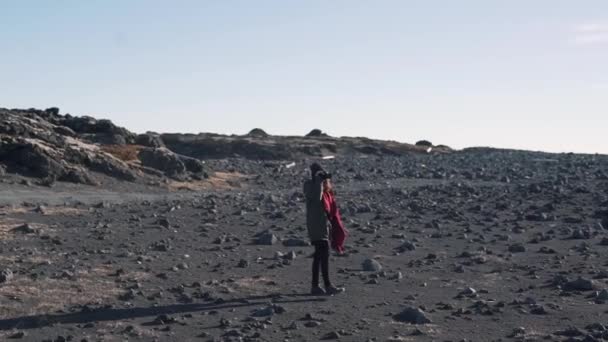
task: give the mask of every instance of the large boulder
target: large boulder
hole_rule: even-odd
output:
[[[263,130],[259,128],[254,128],[246,135],[250,137],[261,138],[265,138],[269,136],[270,135]]]
[[[188,172],[201,175],[205,173],[205,169],[204,165],[200,160],[186,156],[178,155],[178,157],[184,164]]]
[[[416,146],[427,147],[433,147],[433,145],[430,141],[424,140],[420,140],[415,143]]]
[[[139,152],[138,157],[143,166],[163,171],[165,175],[171,178],[182,180],[186,179],[187,175],[187,167],[177,154],[165,148],[144,148]]]
[[[328,135],[324,133],[323,134],[322,130],[318,129],[313,129],[305,136],[308,137],[325,137]]]

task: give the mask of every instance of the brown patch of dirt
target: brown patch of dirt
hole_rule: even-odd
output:
[[[19,255],[0,255],[0,262],[4,265],[9,265],[19,260],[21,265],[28,266],[33,265],[48,264],[53,263],[53,259],[48,256],[39,255],[26,257],[25,258]]]
[[[232,290],[241,294],[254,295],[258,295],[267,294],[272,287],[271,284],[273,283],[271,279],[266,277],[255,278],[249,277],[244,278],[236,279]]]
[[[98,323],[98,327],[96,330],[96,335],[91,337],[97,337],[105,335],[110,335],[116,331],[123,331],[127,330],[130,332],[126,335],[133,337],[135,340],[143,338],[156,339],[157,341],[161,334],[153,329],[144,328],[133,324],[128,322],[119,322],[121,321],[113,322],[102,322]],[[103,341],[125,341],[124,338],[114,340],[104,336]],[[93,341],[97,339],[92,338]]]
[[[58,206],[56,207],[46,207],[43,211],[43,215],[57,215],[76,216],[81,215],[87,211],[85,209],[81,209],[68,207],[62,207]]]
[[[5,317],[46,314],[77,305],[100,305],[118,296],[125,291],[117,287],[115,280],[107,277],[111,271],[103,266],[86,271],[77,272],[74,276],[75,280],[50,278],[35,280],[25,277],[16,276],[12,281],[0,287],[0,296],[11,300],[0,307],[0,316]],[[141,275],[134,275],[135,278],[141,278]],[[130,276],[127,274],[122,277]]]
[[[167,189],[172,191],[181,190],[197,191],[214,189],[217,190],[226,190],[238,188],[242,188],[243,186],[242,181],[246,179],[247,176],[240,173],[216,172],[207,179],[200,181],[181,182],[179,181],[170,181],[167,185]]]
[[[111,155],[121,160],[126,162],[131,161],[138,161],[138,154],[143,147],[139,145],[105,145],[101,147],[102,151]]]
[[[44,215],[80,215],[87,212],[85,209],[80,209],[71,207],[61,206],[54,206],[50,207],[43,207],[41,214]],[[6,207],[1,209],[0,210],[0,216],[4,216],[14,214],[25,214],[29,212],[36,212],[40,209],[36,208],[26,207]]]
[[[27,213],[30,209],[23,207],[10,206],[8,207],[0,208],[0,215],[20,214]]]
[[[25,223],[24,221],[12,218],[2,218],[0,221],[0,240],[12,239],[14,235],[19,233],[12,232],[13,229]],[[37,229],[42,228],[41,225],[35,225],[31,224],[32,227]]]

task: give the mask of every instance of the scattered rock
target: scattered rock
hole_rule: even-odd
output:
[[[162,227],[167,229],[170,228],[170,223],[168,219],[166,218],[159,218],[159,220],[157,222],[158,225]]]
[[[600,301],[608,301],[608,290],[606,289],[604,289],[596,293],[596,299]]]
[[[327,334],[323,337],[323,340],[330,340],[339,339],[341,336],[340,332],[334,331]]]
[[[322,325],[322,323],[318,321],[309,321],[305,323],[304,326],[310,328],[314,328],[318,327]]]
[[[265,308],[256,309],[252,314],[253,317],[262,317],[271,316],[275,314],[281,314],[286,312],[285,308],[281,306],[274,304],[264,307]]]
[[[9,282],[10,281],[13,279],[14,275],[11,269],[5,269],[0,272],[0,284]]]
[[[574,230],[571,236],[571,239],[590,239],[591,237],[591,232],[587,230],[578,229]]]
[[[512,253],[522,253],[526,252],[526,249],[524,245],[520,244],[514,244],[509,246],[508,251]]]
[[[469,287],[460,292],[459,295],[469,297],[475,296],[477,295],[477,291],[473,288]]]
[[[377,260],[373,259],[367,259],[363,261],[362,266],[363,271],[370,272],[379,272],[383,270],[382,266]]]
[[[131,289],[126,292],[122,294],[119,296],[119,300],[124,301],[130,301],[136,298],[136,291],[132,289]]]
[[[152,324],[157,325],[161,325],[172,324],[177,323],[177,319],[176,319],[165,314],[164,314],[156,317],[152,322]]]
[[[400,281],[403,279],[403,275],[402,272],[398,271],[400,272],[398,272],[390,279]]]
[[[290,252],[284,255],[283,257],[284,259],[292,261],[296,259],[297,258],[297,254],[293,251],[290,251]]]
[[[526,329],[523,327],[518,327],[517,329],[516,327],[508,337],[513,338],[523,336],[526,334]]]
[[[563,285],[563,289],[567,291],[592,291],[597,288],[596,287],[596,286],[592,280],[590,280],[579,277],[575,280],[571,281],[568,282]]]
[[[531,314],[538,315],[544,315],[548,314],[548,313],[544,306],[540,305],[535,305],[531,308],[530,312]]]
[[[398,252],[403,253],[408,251],[412,251],[416,250],[416,247],[414,243],[407,241],[405,242],[404,242],[398,247],[397,248]]]
[[[257,237],[256,243],[259,245],[273,245],[277,243],[278,239],[274,234],[270,233],[265,233]]]
[[[20,331],[8,336],[9,339],[21,339],[25,337],[26,335],[26,333],[22,331]]]
[[[432,322],[426,315],[423,311],[418,308],[411,307],[407,307],[398,314],[393,316],[393,319],[397,321],[402,322],[414,324],[427,324]]]
[[[37,229],[34,228],[27,223],[20,225],[10,230],[14,233],[29,234],[34,234],[38,232]]]

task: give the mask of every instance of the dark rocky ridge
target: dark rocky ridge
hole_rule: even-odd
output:
[[[290,136],[272,136],[260,129],[255,129],[245,136],[228,136],[209,133],[193,134],[159,134],[151,132],[138,135],[107,120],[100,120],[87,116],[79,117],[59,114],[59,108],[50,108],[45,110],[29,109],[0,109],[0,163],[2,172],[15,173],[40,179],[44,184],[53,184],[56,180],[93,185],[98,184],[96,173],[129,182],[148,182],[159,178],[168,177],[179,181],[200,180],[209,175],[200,159],[243,158],[253,160],[295,160],[301,158],[328,155],[389,155],[396,156],[414,153],[428,153],[429,145],[419,146],[389,141],[374,140],[365,138],[331,137],[317,129],[304,137]],[[437,153],[452,151],[447,147],[443,146],[433,149]]]
[[[249,134],[245,136],[228,136],[209,133],[202,133],[198,134],[164,134],[160,136],[165,145],[172,150],[178,153],[201,159],[219,159],[229,157],[238,157],[256,160],[293,160],[306,157],[318,157],[330,154],[335,155],[358,155],[397,156],[415,153],[428,153],[429,146],[419,146],[391,141],[377,140],[359,137],[332,137],[324,134],[301,136],[264,136],[260,134]],[[430,150],[435,153],[447,153],[452,151],[448,146],[436,146]]]

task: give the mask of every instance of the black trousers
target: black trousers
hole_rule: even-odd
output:
[[[325,287],[332,286],[329,277],[329,242],[326,240],[320,240],[318,241],[313,241],[312,244],[315,248],[313,257],[312,272],[312,286],[315,287],[319,285],[319,269],[321,269],[323,277]]]

